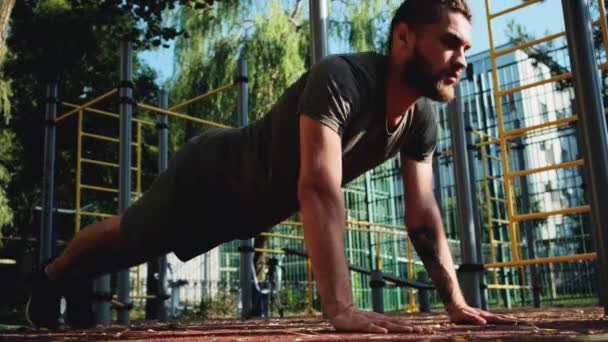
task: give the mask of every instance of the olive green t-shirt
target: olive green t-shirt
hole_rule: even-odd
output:
[[[413,113],[409,113],[394,131],[388,133],[385,122],[385,81],[387,70],[387,56],[369,52],[353,54],[330,56],[318,63],[291,85],[263,118],[245,128],[212,130],[201,137],[197,143],[200,147],[200,169],[194,170],[199,175],[213,175],[213,183],[207,183],[207,191],[232,210],[227,225],[236,225],[240,239],[250,237],[279,223],[298,211],[297,186],[299,174],[299,115],[306,115],[320,122],[339,134],[342,140],[342,158],[343,184],[347,183],[390,158],[401,150],[410,158],[429,163],[436,144],[437,128],[434,115],[427,101],[419,101]]]

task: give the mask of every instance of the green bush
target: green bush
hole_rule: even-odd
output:
[[[229,291],[220,291],[215,298],[203,298],[200,303],[198,315],[203,319],[214,318],[221,318],[234,317],[236,309],[235,296]]]

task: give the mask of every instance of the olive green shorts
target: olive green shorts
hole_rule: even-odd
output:
[[[240,225],[233,218],[238,216],[238,209],[234,204],[234,199],[227,195],[223,188],[221,167],[216,158],[221,158],[221,149],[217,149],[216,142],[205,135],[201,135],[182,146],[169,163],[168,168],[157,177],[147,191],[124,212],[121,222],[121,231],[129,243],[142,251],[145,255],[151,257],[173,251],[181,260],[187,260],[199,254],[203,253],[224,242],[232,240],[241,235],[239,231]]]

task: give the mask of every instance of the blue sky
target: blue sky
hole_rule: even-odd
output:
[[[561,0],[546,0],[542,3],[534,4],[519,10],[492,20],[492,27],[496,46],[507,42],[505,31],[508,21],[513,20],[525,26],[526,30],[539,38],[543,37],[547,33],[551,34],[560,32],[564,30],[563,16],[561,4]],[[485,0],[469,0],[474,15],[473,22],[473,46],[469,53],[475,53],[489,49],[489,43],[485,4]],[[491,0],[491,12],[494,13],[521,3],[521,0]]]
[[[542,3],[532,5],[507,15],[492,20],[492,26],[496,45],[507,43],[507,39],[504,32],[508,21],[513,20],[525,26],[527,31],[539,38],[547,34],[556,33],[564,30],[563,17],[560,0],[546,0]],[[470,51],[471,55],[489,49],[489,43],[485,4],[485,0],[468,0],[473,12],[473,46]],[[158,49],[158,50],[141,53],[140,56],[159,74],[158,82],[162,83],[171,78],[174,72],[173,54],[172,49]],[[491,13],[520,4],[521,0],[491,0]],[[330,53],[340,53],[335,49],[330,46]]]

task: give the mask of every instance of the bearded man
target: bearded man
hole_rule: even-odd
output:
[[[362,311],[354,308],[344,247],[345,207],[340,187],[400,152],[404,186],[406,190],[405,221],[410,237],[453,321],[478,324],[511,322],[511,318],[476,309],[467,305],[460,290],[432,187],[432,157],[437,138],[436,119],[426,99],[445,102],[453,99],[457,82],[467,65],[465,55],[471,44],[471,12],[465,0],[406,0],[397,10],[390,26],[388,56],[372,52],[331,56],[321,61],[289,87],[268,113],[260,120],[245,128],[210,130],[190,141],[173,158],[168,169],[158,177],[147,192],[123,214],[91,225],[80,231],[61,254],[38,270],[27,309],[28,319],[36,326],[56,327],[58,323],[60,296],[66,296],[68,324],[79,328],[93,326],[89,280],[98,275],[119,270],[173,251],[181,260],[187,260],[226,241],[253,237],[301,211],[305,245],[312,264],[325,316],[337,330],[379,333],[417,331],[408,322],[376,313]]]

